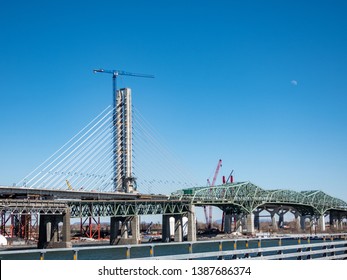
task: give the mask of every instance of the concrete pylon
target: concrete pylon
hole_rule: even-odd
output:
[[[255,234],[254,219],[254,215],[253,213],[249,213],[246,217],[247,234],[251,234],[251,235]]]
[[[273,231],[277,231],[278,229],[278,225],[276,219],[275,214],[273,211],[271,214],[272,227]]]
[[[299,212],[295,212],[294,214],[295,218],[295,227],[298,232],[301,232],[302,231],[301,224],[301,220],[302,218]]]
[[[174,235],[174,241],[177,242],[182,242],[183,240],[183,226],[182,215],[176,215],[174,216],[175,220]]]
[[[170,216],[168,215],[163,215],[162,218],[162,241],[165,242],[169,242],[171,241],[170,232]]]
[[[196,241],[197,239],[196,222],[195,206],[194,205],[190,205],[189,207],[188,216],[188,222],[187,220],[188,226],[188,233],[187,240],[190,241]]]
[[[324,214],[318,217],[318,228],[319,232],[324,232],[326,231],[325,220]]]
[[[258,208],[254,213],[254,225],[255,229],[259,231],[260,229],[260,213],[262,210],[263,209],[258,210]]]
[[[289,211],[287,210],[281,209],[278,213],[279,217],[278,226],[281,228],[283,228],[284,224],[284,215]]]
[[[231,233],[232,231],[232,226],[231,228],[232,222],[232,216],[234,215],[225,213],[224,216],[224,232],[227,233]]]

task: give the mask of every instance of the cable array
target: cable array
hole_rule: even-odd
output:
[[[114,166],[121,155],[117,151],[114,157],[114,120],[113,115],[114,111],[112,107],[108,106],[96,117],[56,152],[17,184],[24,187],[31,188],[62,190],[72,189],[88,191],[105,192],[114,191],[114,175],[122,166]],[[137,190],[141,193],[169,194],[179,189],[199,186],[196,181],[178,159],[165,147],[159,134],[140,113],[137,109],[133,108],[132,154],[133,160],[132,176],[136,178]]]
[[[99,191],[104,191],[112,187],[113,181],[113,137],[112,114],[113,110],[110,105],[64,145],[37,168],[17,184],[30,188],[36,188],[62,190],[69,188],[69,184],[74,190]]]
[[[156,130],[141,114],[134,106],[133,111],[134,132],[133,139],[133,152],[134,156],[133,165],[135,175],[136,173],[138,190],[143,193],[154,193],[169,194],[179,189],[199,186],[198,181],[187,168],[184,163],[167,148],[163,143],[165,142]]]

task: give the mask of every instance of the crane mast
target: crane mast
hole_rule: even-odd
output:
[[[210,229],[211,229],[212,225],[212,206],[208,206],[209,213],[207,215],[207,211],[206,207],[204,207],[204,211],[206,220],[207,228]],[[211,184],[209,179],[207,179],[207,181],[208,185],[212,188],[215,185],[219,171],[222,165],[222,161],[221,158],[218,162],[214,175],[212,182]]]

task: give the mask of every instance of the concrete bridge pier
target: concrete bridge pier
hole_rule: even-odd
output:
[[[318,231],[321,232],[325,232],[326,230],[325,222],[325,218],[324,214],[323,214],[319,216],[318,219]]]
[[[278,225],[276,219],[276,217],[275,216],[278,211],[278,208],[272,209],[266,208],[266,212],[267,210],[268,212],[269,213],[271,217],[271,221],[272,231],[276,232],[278,229]]]
[[[345,230],[344,229],[343,217],[340,217],[339,222],[339,230],[341,231]]]
[[[301,226],[301,222],[302,218],[300,213],[297,211],[291,211],[294,216],[295,222],[295,230],[296,228],[297,232],[301,232],[302,230]]]
[[[129,217],[111,217],[110,228],[110,244],[113,245],[137,244],[141,243],[140,242],[140,235],[139,216],[131,216]],[[129,237],[129,226],[131,230],[131,234]]]
[[[254,235],[255,233],[254,220],[255,216],[254,213],[249,213],[248,215],[247,213],[246,220],[247,234]]]
[[[264,210],[262,209],[257,209],[256,211],[255,209],[254,216],[254,226],[256,230],[260,231],[260,213]]]
[[[39,234],[38,247],[39,249],[48,248],[72,248],[71,239],[70,216],[70,210],[68,208],[65,213],[61,215],[55,214],[40,215],[39,228]],[[60,241],[59,230],[59,223],[63,223],[62,230],[61,235],[62,233],[62,238]]]
[[[337,227],[338,214],[334,211],[331,211],[329,214],[329,220],[330,228],[331,230],[335,230],[339,229]]]
[[[174,225],[174,241],[177,242],[182,242],[183,240],[183,216],[181,215],[174,215],[175,222]]]
[[[275,215],[275,212],[271,212],[270,215],[271,213],[271,219],[272,223],[271,221],[273,231],[277,231],[278,230],[278,226]]]
[[[304,233],[306,229],[306,220],[308,216],[307,215],[303,215],[300,222],[301,228],[301,229]]]
[[[233,214],[231,213],[225,213],[224,216],[224,232],[229,234],[230,233],[232,232],[232,222]]]
[[[284,215],[289,211],[287,210],[281,209],[281,211],[280,209],[278,213],[279,217],[278,226],[279,228],[283,228],[284,226]]]
[[[162,217],[162,241],[165,242],[170,242],[171,238],[170,233],[170,216],[164,214]]]
[[[242,214],[234,214],[233,216],[232,214],[234,221],[234,225],[232,229],[232,231],[236,232],[241,233],[243,232],[244,222],[244,215]]]
[[[189,207],[188,218],[188,222],[187,220],[188,226],[187,224],[188,231],[187,235],[188,233],[187,240],[189,241],[193,241],[193,242],[197,240],[196,220],[195,206],[194,205],[190,205]]]

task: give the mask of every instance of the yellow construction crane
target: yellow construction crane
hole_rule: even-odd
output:
[[[73,190],[73,189],[69,181],[67,180],[66,179],[66,183],[67,185],[69,190]]]

